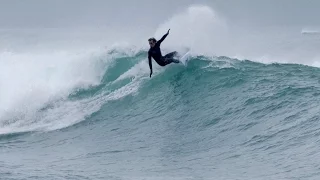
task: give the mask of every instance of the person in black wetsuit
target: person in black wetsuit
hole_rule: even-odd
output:
[[[149,51],[148,52],[148,56],[150,71],[150,79],[153,72],[152,68],[152,64],[151,57],[161,66],[165,66],[173,62],[175,63],[179,63],[180,61],[173,58],[177,53],[176,51],[169,53],[164,56],[162,56],[160,45],[165,38],[166,38],[169,33],[170,29],[169,29],[167,33],[158,41],[154,38],[152,38],[148,39],[150,47]]]

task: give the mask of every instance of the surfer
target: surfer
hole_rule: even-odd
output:
[[[165,35],[158,41],[154,38],[150,38],[148,39],[150,47],[149,51],[148,52],[148,56],[150,71],[150,78],[153,72],[152,68],[152,64],[151,57],[161,66],[165,66],[173,62],[175,63],[179,63],[180,61],[173,58],[177,53],[176,51],[169,53],[164,56],[162,56],[161,52],[160,45],[165,38],[166,38],[169,33],[170,29],[169,29]]]

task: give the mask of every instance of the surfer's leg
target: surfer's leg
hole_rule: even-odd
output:
[[[167,59],[172,58],[178,53],[176,51],[169,53],[164,56],[164,58],[169,58]]]
[[[169,53],[164,56],[164,60],[166,64],[166,65],[172,63],[172,62],[176,63],[180,63],[180,61],[176,59],[172,58],[178,53],[175,51],[170,53]]]
[[[180,63],[180,61],[176,59],[173,59],[172,57],[171,61],[175,63]]]
[[[166,66],[167,65],[173,63],[180,63],[180,61],[176,59],[172,58],[166,58],[164,61]]]

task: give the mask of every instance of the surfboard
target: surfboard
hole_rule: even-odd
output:
[[[186,52],[182,57],[181,55],[181,59],[180,57],[179,60],[182,64],[186,66],[190,56],[190,51]]]

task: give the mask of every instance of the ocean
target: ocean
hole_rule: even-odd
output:
[[[315,180],[320,178],[320,124],[319,107],[320,103],[319,34],[306,35],[300,31],[288,31],[277,29],[264,35],[257,33],[239,37],[229,36],[225,30],[232,31],[226,23],[217,20],[211,8],[196,6],[174,16],[159,26],[154,35],[159,38],[170,27],[171,33],[163,43],[163,53],[187,47],[191,48],[191,56],[186,66],[179,64],[171,64],[165,67],[159,67],[153,60],[154,72],[150,79],[147,57],[148,46],[147,41],[148,37],[139,40],[137,44],[108,41],[112,45],[103,46],[107,38],[101,38],[103,32],[98,33],[87,30],[85,34],[78,34],[62,29],[1,30],[0,63],[0,179],[7,180],[61,179],[156,180],[199,180],[225,180],[248,179],[259,180],[280,179]],[[240,33],[247,34],[243,29]]]

